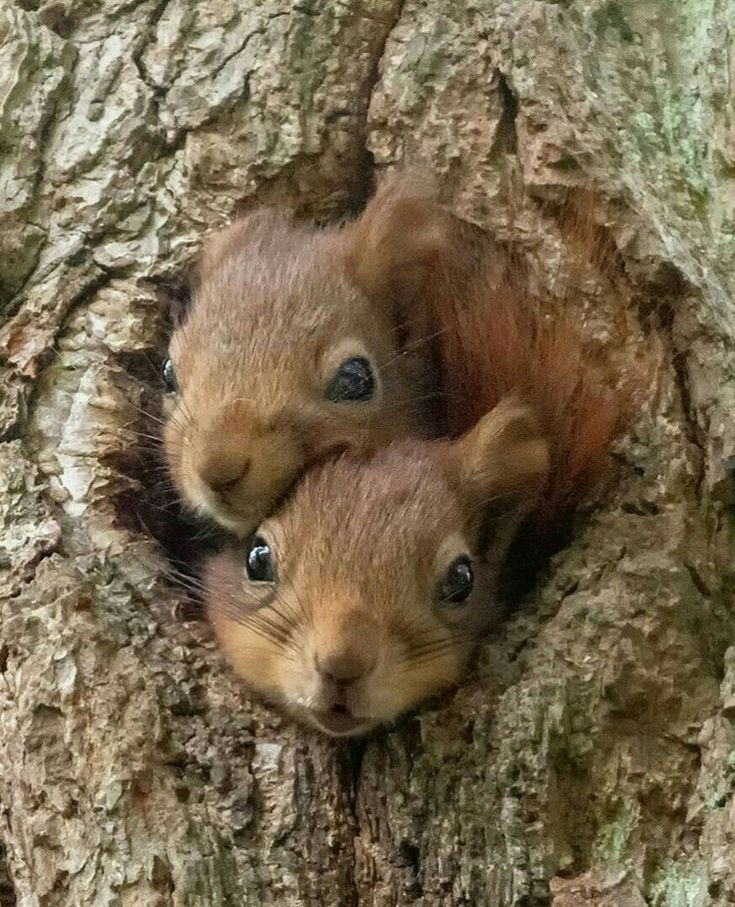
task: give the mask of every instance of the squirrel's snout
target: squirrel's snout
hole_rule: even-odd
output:
[[[249,473],[251,466],[251,461],[249,457],[236,452],[234,456],[223,455],[223,451],[217,450],[209,451],[207,456],[203,457],[197,465],[198,474],[203,483],[216,493],[227,492],[236,486]]]
[[[190,437],[183,440],[182,465],[180,482],[187,497],[199,505],[200,510],[238,533],[252,530],[254,517],[259,522],[264,513],[268,513],[302,469],[304,464],[304,453],[299,438],[289,426],[264,424],[248,410],[223,407],[194,427]]]
[[[323,681],[338,686],[346,686],[368,675],[375,668],[376,659],[373,653],[356,647],[342,650],[323,655],[315,654],[314,661],[316,669]]]
[[[369,679],[377,664],[377,653],[355,641],[344,640],[328,649],[314,652],[313,660],[319,687],[316,704],[309,712],[310,720],[321,730],[333,736],[352,736],[366,732],[374,723],[374,719],[366,716],[365,710],[370,700],[367,690]]]

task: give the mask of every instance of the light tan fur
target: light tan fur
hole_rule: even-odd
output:
[[[345,456],[308,473],[279,511],[257,530],[273,549],[277,572],[275,584],[250,582],[245,571],[246,545],[232,547],[211,562],[206,577],[208,610],[216,635],[234,668],[251,689],[279,703],[297,717],[334,736],[353,736],[389,721],[460,680],[474,644],[499,615],[496,584],[499,567],[511,536],[507,526],[516,524],[532,505],[547,475],[548,455],[535,418],[527,408],[506,400],[458,442],[405,442],[392,445],[364,462]],[[466,603],[446,606],[437,599],[441,578],[455,557],[466,552],[472,560],[476,583]]]

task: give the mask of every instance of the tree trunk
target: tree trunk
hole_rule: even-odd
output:
[[[735,112],[733,108],[735,7],[730,0],[478,0],[344,0],[340,3],[213,0],[0,0],[0,526],[0,905],[422,905],[686,907],[735,903],[735,653],[733,475],[735,468],[735,280]],[[133,430],[154,394],[148,366],[166,343],[160,288],[175,287],[204,232],[253,202],[277,201],[315,218],[341,216],[363,203],[374,168],[403,160],[430,164],[455,210],[501,237],[521,242],[539,282],[553,282],[557,239],[548,206],[572,187],[586,186],[604,217],[630,297],[624,310],[590,289],[579,296],[603,343],[619,343],[620,325],[638,321],[657,363],[646,413],[621,448],[616,486],[555,560],[530,601],[487,645],[478,669],[462,689],[362,745],[333,745],[246,698],[202,628],[172,619],[178,599],[158,544],[128,517],[130,501],[140,495],[141,442]]]

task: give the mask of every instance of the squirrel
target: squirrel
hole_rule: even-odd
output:
[[[191,304],[172,335],[162,374],[164,385],[164,450],[169,472],[182,499],[193,512],[244,538],[271,512],[299,476],[315,464],[348,450],[361,456],[402,438],[439,436],[446,431],[439,407],[436,313],[426,301],[438,273],[449,273],[461,285],[472,268],[470,230],[436,203],[428,183],[413,175],[386,179],[355,222],[321,228],[293,224],[283,211],[257,209],[211,237],[204,245]],[[486,260],[501,262],[502,256],[486,256]]]
[[[353,446],[308,470],[281,504],[245,542],[234,542],[206,563],[203,579],[207,611],[216,637],[236,672],[251,689],[334,738],[356,736],[394,719],[460,680],[480,639],[503,615],[499,583],[511,543],[521,536],[530,549],[552,550],[575,508],[599,483],[614,440],[629,422],[641,383],[635,368],[620,373],[593,361],[568,315],[531,294],[521,268],[498,265],[496,246],[482,244],[435,205],[424,200],[420,223],[432,255],[420,261],[436,282],[419,279],[425,294],[421,329],[434,331],[434,364],[440,375],[443,437],[393,437],[388,443],[360,452]],[[393,256],[401,241],[400,221],[387,218],[397,233],[394,245],[387,230],[378,245],[363,241],[358,250],[380,293],[395,290],[396,283],[386,285],[386,270],[416,288],[416,259],[402,269]],[[355,226],[369,233],[390,208],[390,199],[380,195]],[[468,251],[459,268],[448,274],[444,262],[454,260],[469,236]],[[592,247],[596,238],[590,221],[580,244]]]
[[[366,733],[459,681],[476,644],[502,615],[496,583],[515,527],[530,507],[548,475],[548,447],[532,409],[508,399],[489,412],[469,433],[456,441],[397,441],[364,460],[348,454],[314,468],[303,477],[280,510],[262,524],[248,543],[227,547],[206,564],[203,581],[208,615],[217,640],[239,677],[253,690],[329,736],[348,737]]]

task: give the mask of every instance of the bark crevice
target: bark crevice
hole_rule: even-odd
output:
[[[734,27],[726,4],[637,4],[494,2],[477,6],[401,0],[296,5],[163,0],[145,4],[1,3],[0,128],[8,140],[0,167],[0,284],[5,302],[0,333],[0,801],[3,805],[0,904],[133,904],[137,907],[300,904],[426,905],[723,907],[735,897],[731,851],[735,694],[733,533],[735,361],[733,202],[727,161],[734,157],[728,55]],[[583,279],[571,304],[599,345],[619,354],[654,351],[651,403],[620,450],[617,480],[555,558],[525,604],[489,642],[464,686],[359,746],[340,750],[248,697],[227,671],[203,624],[175,619],[184,597],[168,577],[171,565],[135,515],[150,460],[139,433],[156,434],[139,410],[152,411],[167,328],[160,287],[177,297],[203,234],[256,203],[281,204],[322,222],[352,213],[365,202],[375,171],[405,160],[429,164],[454,210],[501,240],[516,243],[541,291],[558,279],[560,203],[583,188],[590,194],[613,256],[611,287]],[[168,516],[153,536],[173,542]]]

